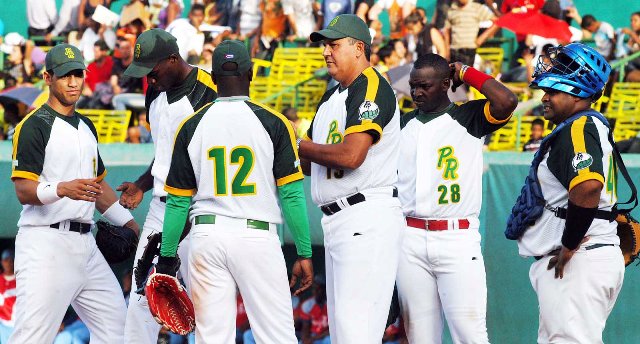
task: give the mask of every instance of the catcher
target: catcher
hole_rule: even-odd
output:
[[[602,332],[623,284],[625,263],[621,251],[616,222],[617,176],[617,153],[608,122],[601,114],[589,108],[601,96],[611,70],[606,60],[593,49],[579,42],[563,46],[553,47],[538,61],[531,87],[543,89],[545,93],[542,98],[544,117],[558,125],[542,142],[540,149],[535,155],[527,182],[510,216],[506,233],[508,238],[517,239],[520,255],[535,257],[529,273],[532,285],[538,297],[540,314],[538,342],[547,343],[558,341],[576,343],[602,343]]]

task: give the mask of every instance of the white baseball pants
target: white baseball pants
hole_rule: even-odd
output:
[[[116,277],[100,252],[91,233],[82,234],[48,227],[29,226],[20,228],[16,238],[15,269],[17,288],[17,299],[15,307],[16,318],[14,331],[8,342],[12,344],[39,343],[52,343],[58,331],[66,310],[70,304],[90,331],[92,344],[119,344],[123,342],[124,322],[126,307],[122,291]]]
[[[584,249],[594,243],[585,242],[578,250],[564,267],[564,276],[561,280],[554,277],[554,269],[546,270],[551,256],[547,256],[532,264],[529,275],[533,287],[538,297],[540,311],[539,320],[538,343],[579,343],[583,344],[596,343],[603,344],[602,335],[606,321],[614,306],[624,280],[624,259],[618,246],[607,246],[589,250]]]
[[[247,228],[247,220],[216,215],[215,224],[194,224],[191,231],[191,248],[189,260],[189,273],[196,318],[196,343],[201,344],[234,344],[236,333],[236,294],[238,289],[242,297],[256,342],[262,344],[297,344],[294,327],[291,295],[289,290],[286,266],[275,224],[269,224],[270,230]]]
[[[487,296],[485,268],[480,243],[480,235],[477,229],[452,229],[444,231],[430,231],[406,226],[398,271],[397,284],[399,298],[408,339],[411,344],[438,344],[442,342],[443,316],[447,319],[453,343],[489,343],[486,325],[486,312]]]
[[[156,344],[161,326],[156,322],[150,313],[147,298],[136,293],[138,287],[134,276],[132,279],[132,289],[126,316],[125,333],[124,343],[129,344]],[[154,197],[150,204],[149,211],[146,218],[137,248],[133,265],[135,267],[139,258],[141,257],[148,242],[147,236],[154,233],[162,232],[162,228],[164,219],[165,203],[161,202],[159,197]],[[188,263],[189,240],[187,236],[180,244],[178,248],[178,254],[181,261],[181,265],[179,271],[179,276],[184,282],[189,293]]]
[[[326,215],[321,219],[324,235],[326,274],[327,300],[330,335],[333,344],[379,344],[383,336],[391,302],[398,263],[398,258],[401,241],[401,230],[404,225],[404,220],[398,199],[387,197],[380,199],[373,199],[345,208],[333,215]]]

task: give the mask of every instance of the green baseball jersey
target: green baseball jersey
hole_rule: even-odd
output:
[[[282,223],[282,216],[278,199],[277,187],[303,178],[297,151],[294,131],[289,121],[281,114],[263,105],[253,102],[247,97],[222,97],[201,109],[183,122],[176,136],[165,190],[172,195],[193,196],[193,203],[190,217],[206,214],[217,214],[231,217],[252,219],[275,223]]]
[[[98,150],[98,142],[96,129],[90,120],[76,112],[71,116],[62,115],[53,110],[49,105],[45,104],[25,117],[16,127],[13,139],[13,162],[11,178],[22,178],[42,182],[60,182],[78,179],[86,179],[98,177],[99,182],[107,174]],[[86,223],[92,223],[96,203],[74,200],[65,197],[58,201],[47,205],[24,205],[18,225],[47,226],[54,223],[69,220]]]
[[[556,135],[538,168],[538,177],[546,203],[551,207],[561,207],[566,208],[568,204],[569,193],[576,185],[588,180],[596,180],[603,184],[598,209],[610,210],[617,201],[617,174],[615,161],[612,153],[613,149],[608,139],[609,130],[602,122],[589,116],[583,116],[572,123]],[[535,256],[544,255],[561,246],[561,240],[566,221],[555,216],[553,212],[545,210],[542,215],[530,229],[526,231],[518,242],[520,254],[526,256]],[[619,244],[616,222],[600,219],[595,219],[585,235],[589,237],[589,243]]]

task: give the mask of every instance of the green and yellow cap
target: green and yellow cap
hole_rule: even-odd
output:
[[[86,68],[82,54],[77,47],[67,44],[60,44],[52,48],[47,54],[45,58],[45,67],[47,71],[52,71],[54,75],[60,77],[65,75],[74,70],[85,70]]]
[[[364,21],[356,15],[350,14],[343,14],[334,18],[325,29],[315,32],[310,35],[310,39],[312,42],[316,42],[328,39],[332,40],[350,37],[363,42],[368,45],[371,45],[372,39],[369,29]]]
[[[157,63],[167,58],[173,54],[179,55],[179,49],[175,37],[163,29],[151,29],[140,34],[135,43],[134,50],[134,57],[133,61],[125,71],[124,75],[137,78],[142,78],[151,72]]]

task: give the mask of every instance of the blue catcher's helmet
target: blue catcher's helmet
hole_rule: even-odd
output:
[[[589,46],[579,43],[572,43],[565,46],[561,46],[553,47],[547,50],[546,55],[540,55],[533,75],[534,79],[530,86],[531,88],[552,89],[567,93],[582,98],[587,98],[600,93],[603,89],[609,77],[611,71],[611,67],[604,58],[599,53]]]

